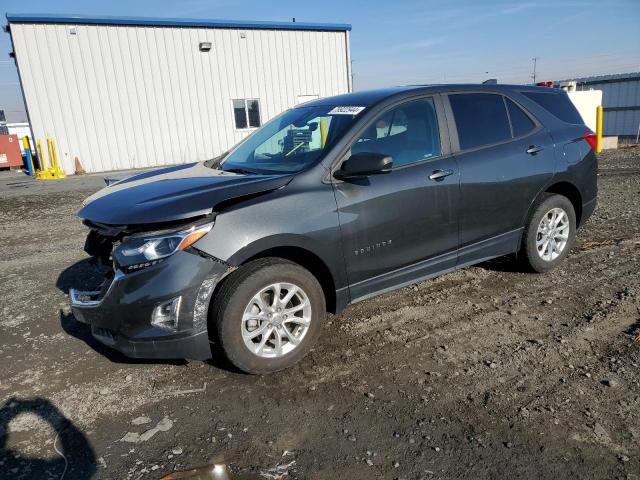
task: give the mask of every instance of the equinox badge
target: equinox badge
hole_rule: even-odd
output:
[[[354,253],[356,256],[366,254],[364,253],[369,253],[374,252],[379,249],[384,247],[388,247],[392,245],[392,241],[391,239],[389,240],[380,242],[358,249],[354,250]]]

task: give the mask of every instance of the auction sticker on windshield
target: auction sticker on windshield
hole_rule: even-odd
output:
[[[356,115],[363,111],[366,108],[362,106],[336,106],[332,110],[328,112],[328,115]]]

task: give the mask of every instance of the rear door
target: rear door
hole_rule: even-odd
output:
[[[458,237],[458,169],[448,147],[448,140],[441,128],[446,123],[440,97],[429,96],[402,102],[389,108],[368,124],[352,143],[345,159],[352,153],[366,152],[381,153],[393,157],[393,168],[390,173],[371,175],[365,178],[334,182],[352,301],[357,300],[455,266]]]
[[[449,125],[452,132],[452,145],[460,170],[460,246],[458,261],[460,265],[513,252],[517,249],[526,215],[531,204],[541,189],[553,175],[555,159],[553,142],[547,130],[528,112],[512,98],[498,93],[480,92],[449,93],[447,111],[452,120]]]

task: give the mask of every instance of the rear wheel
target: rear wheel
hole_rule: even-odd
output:
[[[269,373],[289,367],[305,356],[315,342],[320,332],[325,315],[325,300],[322,288],[317,280],[310,272],[299,265],[284,259],[276,258],[266,258],[253,261],[241,267],[226,280],[215,299],[214,316],[220,346],[229,360],[238,368],[249,373]]]
[[[535,207],[523,234],[520,257],[525,266],[533,271],[543,273],[556,267],[568,254],[574,243],[576,228],[576,220],[575,211],[572,204],[566,197],[556,194],[545,194]]]

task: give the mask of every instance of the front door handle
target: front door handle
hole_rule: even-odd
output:
[[[535,145],[530,145],[526,151],[526,153],[530,155],[534,155],[543,150],[543,147]]]
[[[430,180],[440,181],[444,179],[446,177],[453,174],[453,170],[435,170],[429,177]]]

